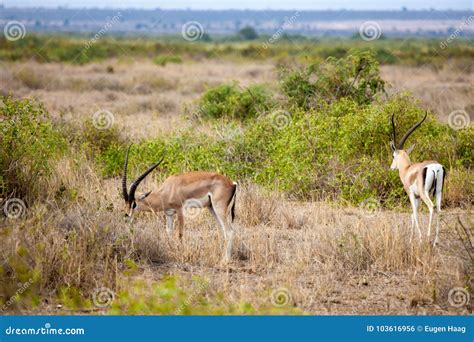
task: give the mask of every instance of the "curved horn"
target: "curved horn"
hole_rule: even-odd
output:
[[[403,149],[403,146],[408,137],[423,123],[426,118],[428,114],[428,110],[427,112],[426,110],[425,115],[422,120],[421,120],[409,129],[402,138],[399,144],[399,149]]]
[[[122,192],[124,200],[127,202],[129,201],[129,196],[127,190],[127,174],[128,160],[129,154],[132,144],[130,144],[127,150],[127,152],[125,158],[123,174],[122,181]]]
[[[129,193],[128,197],[130,202],[131,202],[135,200],[135,193],[136,189],[142,180],[159,165],[160,165],[164,158],[162,158],[159,162],[155,164],[148,169],[141,175],[131,184]]]
[[[396,146],[397,146],[396,137],[396,132],[394,120],[395,113],[393,113],[392,116],[391,120],[392,126],[392,141],[395,145]]]

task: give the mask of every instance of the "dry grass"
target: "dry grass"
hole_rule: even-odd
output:
[[[383,79],[387,80],[390,85],[389,92],[399,92],[405,90],[412,92],[414,96],[420,100],[423,106],[432,110],[443,122],[447,122],[449,114],[456,110],[464,110],[471,116],[471,123],[474,119],[474,74],[471,66],[460,67],[455,65],[447,64],[440,71],[428,66],[417,67],[385,66],[381,67],[381,75]]]
[[[110,110],[114,115],[116,124],[127,129],[126,134],[136,138],[153,137],[163,131],[168,131],[181,127],[185,120],[181,114],[187,108],[192,108],[197,98],[209,87],[225,82],[238,81],[243,85],[254,83],[267,83],[272,87],[276,87],[276,66],[268,63],[199,62],[158,66],[149,61],[141,61],[127,63],[111,60],[102,63],[78,66],[60,64],[18,63],[8,63],[0,67],[0,93],[11,93],[19,97],[34,97],[45,103],[48,110],[57,116],[61,115],[71,120],[79,120],[90,117],[99,110]],[[382,76],[389,84],[389,92],[408,90],[421,100],[422,104],[436,113],[442,121],[447,121],[448,116],[452,111],[461,109],[474,116],[474,87],[474,73],[469,69],[463,70],[456,66],[446,65],[442,70],[436,70],[430,67],[382,66],[381,70]]]
[[[142,213],[132,225],[124,221],[117,186],[120,180],[102,181],[93,175],[87,165],[78,173],[72,172],[67,162],[60,162],[57,177],[69,187],[81,188],[76,204],[60,207],[53,200],[29,209],[28,218],[11,228],[11,233],[2,243],[2,255],[18,253],[19,246],[27,251],[22,258],[25,263],[34,264],[41,277],[38,285],[45,298],[35,312],[60,313],[62,309],[55,309],[56,291],[66,286],[80,289],[85,294],[103,285],[120,291],[120,278],[128,260],[135,260],[140,268],[133,276],[152,283],[169,274],[178,275],[191,281],[195,275],[209,280],[208,292],[225,293],[225,302],[235,304],[247,302],[256,307],[270,305],[270,290],[283,287],[289,290],[294,306],[312,314],[414,314],[419,313],[440,314],[467,313],[466,309],[456,309],[448,305],[447,293],[453,286],[464,286],[471,272],[468,257],[451,227],[442,225],[440,246],[434,250],[426,243],[409,243],[410,216],[406,213],[384,212],[367,212],[362,209],[333,207],[325,203],[302,203],[287,201],[277,194],[272,194],[250,184],[241,187],[238,194],[236,228],[237,232],[232,261],[229,265],[222,265],[222,243],[217,226],[210,214],[204,209],[197,217],[187,218],[184,237],[182,243],[175,237],[166,235],[164,217]],[[466,213],[450,212],[443,214],[449,219]],[[421,226],[427,225],[425,212]]]

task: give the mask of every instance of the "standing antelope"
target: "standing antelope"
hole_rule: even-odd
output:
[[[427,206],[429,210],[429,221],[427,237],[430,238],[434,205],[429,196],[436,196],[437,214],[438,218],[437,222],[435,239],[433,245],[437,244],[439,229],[439,217],[441,209],[441,200],[444,183],[444,179],[445,171],[443,166],[436,161],[424,161],[420,163],[412,163],[409,156],[415,145],[413,145],[405,150],[403,148],[404,144],[410,135],[423,123],[426,118],[428,113],[426,112],[424,117],[407,131],[397,146],[396,133],[393,113],[392,118],[392,139],[390,144],[393,154],[393,161],[391,165],[392,170],[398,169],[400,178],[403,184],[405,190],[409,197],[413,212],[412,215],[412,228],[410,240],[412,239],[414,231],[414,226],[416,226],[421,242],[421,233],[418,221],[417,212],[420,197]]]
[[[235,216],[235,206],[237,183],[233,182],[228,178],[220,174],[208,172],[190,172],[168,177],[157,191],[149,191],[135,199],[135,192],[141,181],[161,163],[163,159],[149,168],[132,183],[127,193],[127,170],[130,145],[126,153],[122,183],[122,188],[125,205],[126,216],[132,218],[134,211],[148,211],[155,212],[164,211],[167,223],[167,234],[171,234],[174,228],[174,215],[177,213],[179,238],[182,239],[184,223],[184,210],[191,208],[208,208],[217,221],[226,244],[224,255],[225,262],[230,260],[234,231],[231,225],[225,221],[230,207],[232,222]]]

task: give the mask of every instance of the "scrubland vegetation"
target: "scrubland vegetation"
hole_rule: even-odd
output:
[[[121,39],[114,41],[104,38],[83,52],[84,39],[32,36],[16,42],[0,41],[0,58],[11,65],[10,86],[4,87],[0,108],[0,194],[4,202],[15,197],[25,203],[18,217],[1,217],[0,268],[0,300],[5,312],[65,313],[102,312],[121,314],[353,314],[468,313],[472,307],[450,307],[446,295],[454,287],[472,288],[472,251],[465,247],[467,237],[459,233],[459,226],[471,226],[474,129],[470,125],[458,130],[440,120],[438,114],[407,91],[392,91],[380,71],[380,64],[427,65],[439,69],[443,59],[433,52],[439,42],[383,40],[371,44],[355,40],[341,40],[334,43],[304,40],[297,44],[280,43],[263,50],[258,43],[207,43],[185,44],[173,40],[163,41]],[[143,214],[132,224],[124,220],[119,189],[125,150],[131,142],[129,178],[135,176],[164,155],[165,161],[140,189],[154,189],[168,175],[191,170],[219,171],[240,183],[237,199],[237,237],[231,265],[221,265],[221,244],[216,224],[206,211],[187,219],[183,242],[164,233],[164,218]],[[408,201],[396,172],[390,172],[390,116],[395,113],[400,133],[422,117],[427,109],[429,117],[408,143],[416,143],[412,160],[436,159],[447,168],[440,247],[432,249],[429,243],[411,243]],[[178,77],[163,77],[168,67],[176,72],[197,64],[200,72],[215,77],[221,63],[252,64],[249,81],[230,76],[191,86]],[[74,102],[75,95],[85,91],[93,99],[115,104],[111,121],[100,126],[92,114],[103,108],[103,103],[86,116]],[[461,40],[441,52],[462,71],[474,52],[471,46]],[[127,58],[150,60],[155,73],[132,74],[137,66]],[[85,65],[64,68],[73,75],[55,78],[48,69],[60,62]],[[151,103],[139,102],[124,110],[132,101],[161,96],[161,91],[169,95]],[[176,91],[190,99],[179,106],[170,101]],[[258,63],[269,58],[273,61],[270,78]],[[85,70],[100,73],[100,78],[82,79],[76,76]],[[140,135],[149,126],[160,126],[166,122],[171,123],[163,129]],[[41,47],[41,60],[25,64]],[[59,107],[50,98],[56,93],[63,98]],[[18,283],[32,283],[19,294]],[[105,291],[105,305],[96,297]]]
[[[317,39],[283,35],[276,43],[268,45],[268,37],[263,35],[257,40],[239,40],[222,37],[213,41],[183,42],[182,37],[170,37],[159,40],[130,38],[112,38],[102,37],[98,43],[91,44],[89,38],[85,37],[72,38],[63,36],[52,37],[43,35],[29,35],[19,41],[12,42],[0,37],[0,59],[14,61],[35,59],[39,62],[64,62],[76,64],[83,64],[113,58],[119,58],[125,61],[140,57],[152,58],[160,56],[158,62],[170,57],[170,61],[178,62],[182,59],[201,60],[205,59],[254,60],[264,60],[273,59],[279,63],[296,61],[305,63],[309,60],[322,61],[329,57],[342,58],[352,49],[372,49],[380,62],[384,64],[399,64],[419,66],[427,64],[437,68],[442,67],[447,59],[455,60],[461,68],[467,68],[474,57],[474,49],[469,38],[456,40],[441,49],[439,39],[421,39],[417,38],[383,39],[368,42],[363,40],[358,36],[352,39],[325,38]]]

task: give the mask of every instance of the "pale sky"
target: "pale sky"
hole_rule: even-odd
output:
[[[156,8],[169,9],[280,9],[320,10],[331,9],[335,10],[344,8],[349,9],[363,10],[372,9],[376,10],[393,9],[399,10],[403,7],[414,10],[419,9],[454,9],[473,10],[473,0],[393,0],[389,1],[377,0],[358,0],[353,1],[343,0],[236,0],[176,0],[172,1],[154,0],[156,1],[146,0],[129,1],[121,0],[0,0],[0,3],[8,7],[56,7],[60,6],[72,8],[90,7],[101,8],[137,8],[152,9]]]

